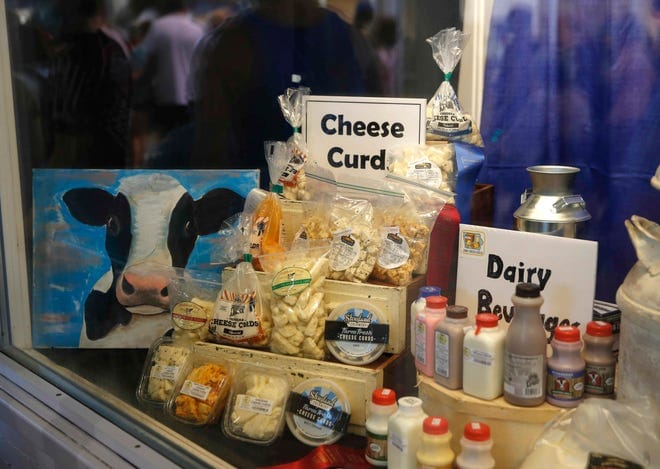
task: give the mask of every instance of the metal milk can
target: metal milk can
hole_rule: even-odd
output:
[[[591,217],[585,206],[585,202],[580,194],[574,194],[573,189],[574,179],[581,169],[570,166],[547,165],[530,166],[526,169],[530,176],[532,183],[532,189],[527,189],[521,196],[521,206],[514,212],[515,228],[520,231],[533,232],[572,238],[578,237],[585,224]]]

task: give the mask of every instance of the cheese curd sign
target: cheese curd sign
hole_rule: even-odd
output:
[[[308,148],[310,161],[317,162],[320,166],[331,170],[337,179],[341,180],[342,176],[356,176],[374,178],[383,178],[386,174],[386,150],[391,147],[419,145],[425,143],[425,99],[318,96],[305,96],[305,119],[303,125],[303,131]]]

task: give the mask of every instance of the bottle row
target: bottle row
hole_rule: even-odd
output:
[[[421,398],[411,396],[401,397],[397,402],[395,391],[387,388],[379,388],[373,391],[369,417],[366,422],[367,442],[365,449],[365,456],[368,462],[375,466],[385,466],[403,469],[440,469],[457,467],[461,469],[490,469],[496,467],[491,451],[493,445],[489,426],[483,422],[473,421],[466,423],[460,442],[461,451],[456,455],[450,445],[452,436],[447,419],[441,416],[430,416],[423,411]]]
[[[503,395],[508,404],[522,406],[536,406],[545,402],[562,407],[573,407],[578,405],[586,395],[612,397],[614,393],[615,367],[616,359],[612,351],[613,337],[611,324],[600,321],[592,321],[587,324],[585,336],[581,338],[580,330],[574,326],[559,326],[555,328],[551,342],[552,353],[548,356],[546,335],[541,314],[542,299],[540,286],[532,283],[519,283],[512,298],[515,314],[507,330],[501,325],[497,315],[490,313],[476,313],[474,324],[469,321],[467,308],[457,305],[447,306],[447,298],[440,296],[438,287],[423,287],[418,298],[411,306],[412,351],[417,370],[449,389],[462,389],[465,393],[484,400],[491,400]]]

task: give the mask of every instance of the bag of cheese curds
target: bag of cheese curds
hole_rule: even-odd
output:
[[[433,57],[443,74],[444,79],[434,95],[427,104],[426,117],[426,140],[447,140],[454,141],[459,140],[474,145],[483,146],[483,141],[477,126],[472,120],[470,115],[463,112],[455,92],[450,82],[451,77],[462,55],[465,44],[470,35],[455,28],[446,28],[426,40],[431,45]]]
[[[300,132],[304,116],[304,104],[303,97],[310,94],[310,89],[305,87],[287,88],[286,92],[278,97],[278,102],[285,120],[293,127],[293,134],[285,144],[281,142],[277,145],[268,145],[274,142],[267,142],[267,158],[269,162],[269,171],[274,171],[270,164],[271,160],[282,161],[276,175],[277,183],[283,185],[283,197],[292,200],[307,200],[309,196],[307,189],[307,180],[304,169],[308,155],[308,150]]]
[[[213,315],[208,328],[211,341],[225,344],[249,347],[264,347],[268,345],[271,335],[272,321],[267,302],[262,291],[259,279],[251,263],[251,254],[246,254],[243,261],[238,264],[234,271],[229,271],[226,275],[224,283],[216,298],[213,311]]]

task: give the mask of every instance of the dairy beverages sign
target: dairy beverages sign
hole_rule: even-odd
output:
[[[413,146],[425,143],[425,115],[426,99],[319,96],[310,95],[305,97],[305,116],[303,130],[311,161],[317,162],[320,166],[331,170],[337,179],[341,180],[342,176],[381,178],[386,175],[386,149],[396,146]]]
[[[515,313],[511,300],[517,283],[526,282],[537,283],[540,287],[544,302],[541,308],[543,323],[547,334],[548,342],[552,339],[554,330],[558,325],[576,325],[584,335],[588,321],[592,320],[597,262],[597,242],[541,234],[461,224],[459,235],[456,304],[467,306],[473,321],[475,313],[488,312],[497,314],[501,325],[508,327]]]

